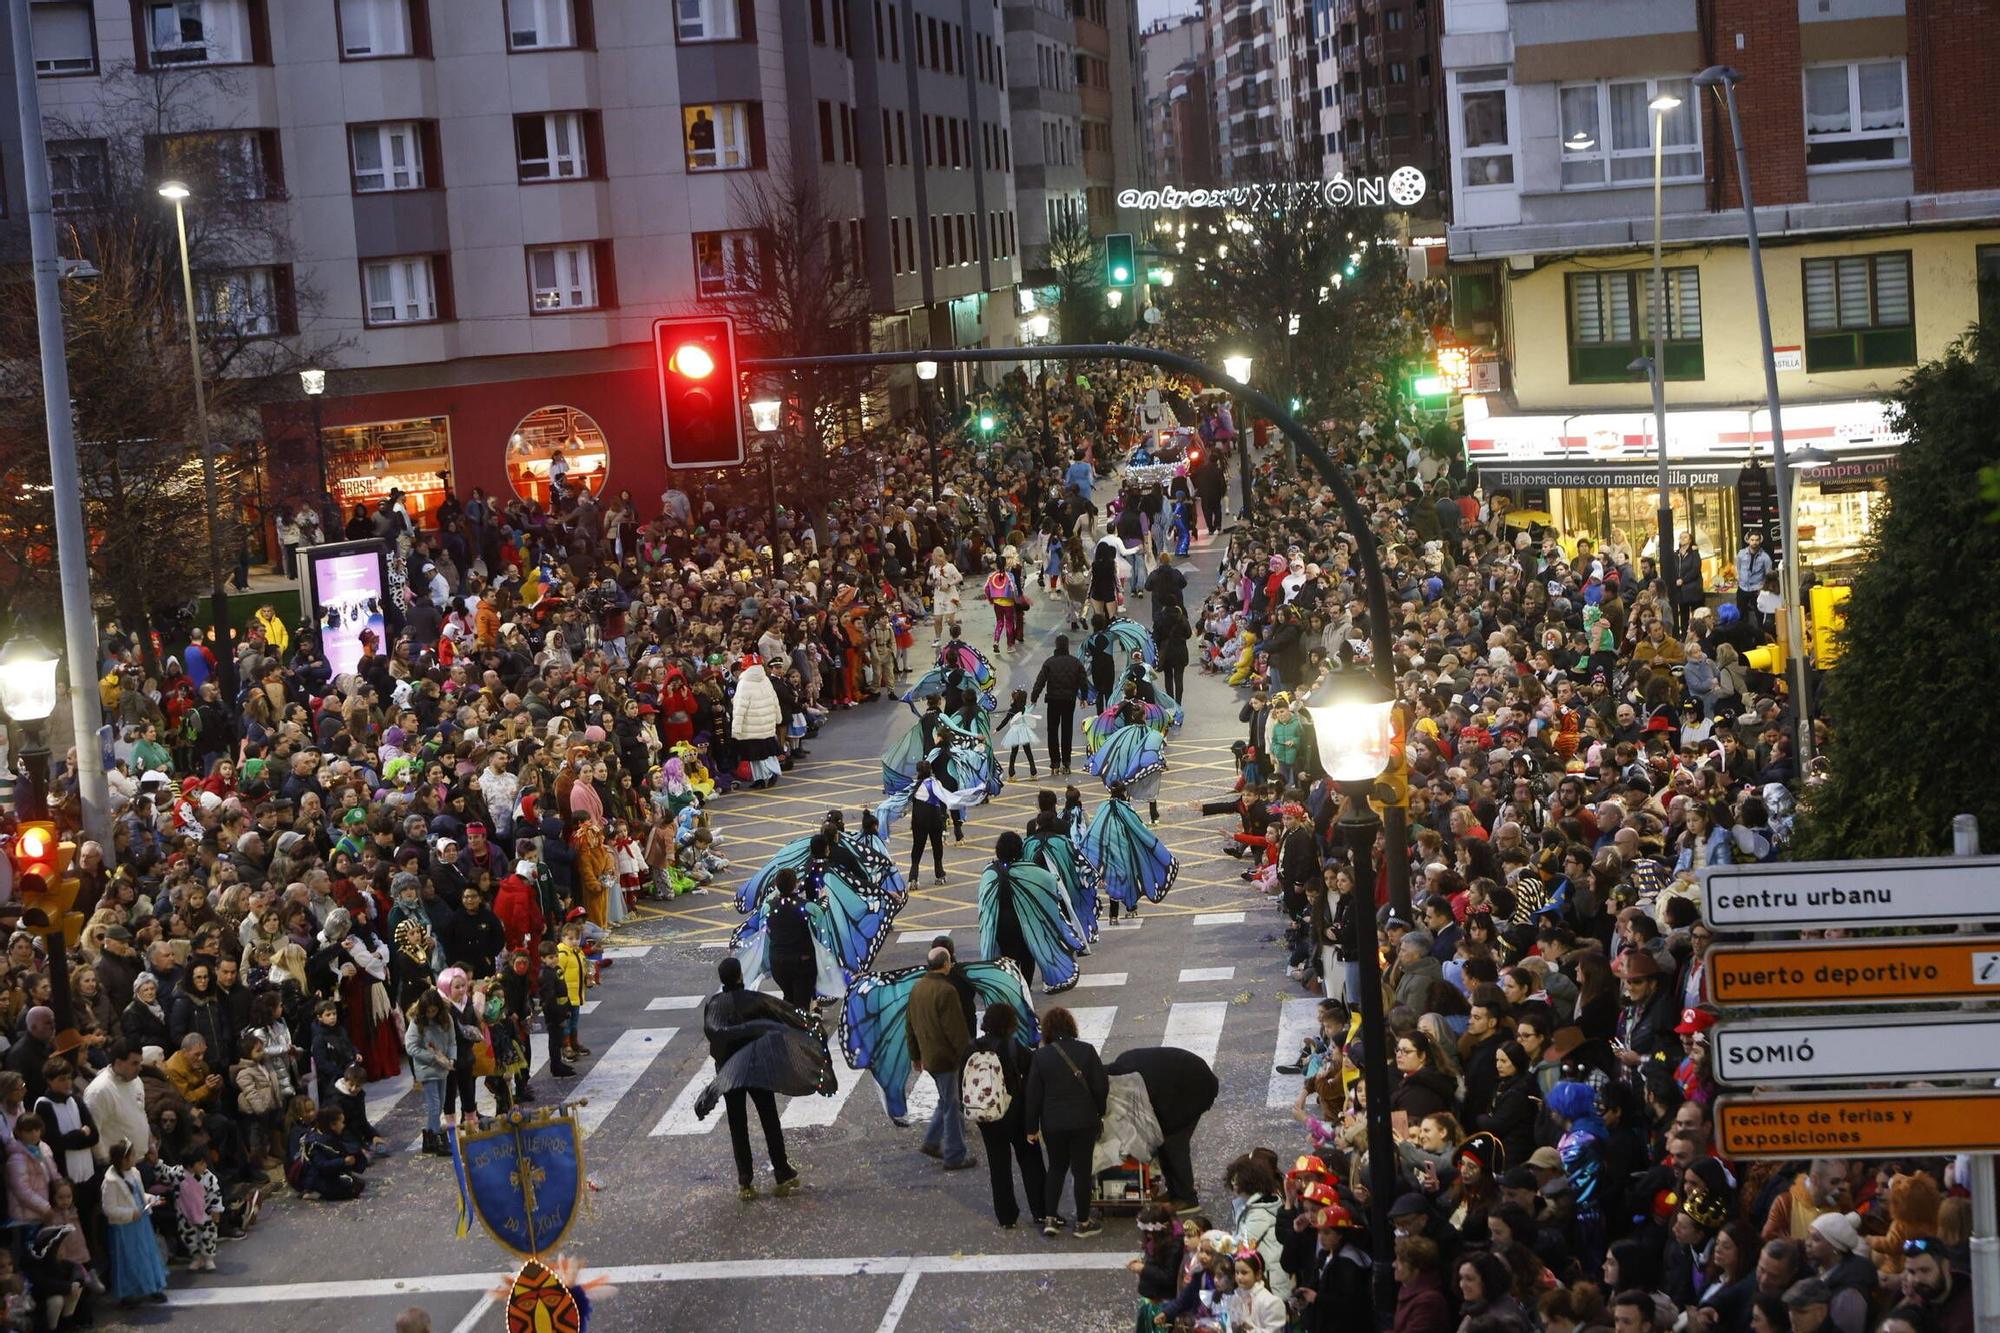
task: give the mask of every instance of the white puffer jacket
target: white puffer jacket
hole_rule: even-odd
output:
[[[771,739],[778,735],[782,720],[778,696],[762,664],[747,668],[738,679],[733,702],[732,733],[737,741],[751,741]]]

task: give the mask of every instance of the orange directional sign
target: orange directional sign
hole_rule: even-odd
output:
[[[1964,998],[2000,998],[2000,937],[1933,936],[1861,940],[1712,946],[1704,957],[1708,997],[1717,1005],[1773,1005],[1888,1002]]]
[[[1823,1094],[1720,1098],[1715,1106],[1716,1150],[1730,1159],[1790,1159],[1829,1155],[1868,1157],[1899,1155],[1933,1155],[2000,1152],[2000,1090],[1932,1092],[1856,1091]]]

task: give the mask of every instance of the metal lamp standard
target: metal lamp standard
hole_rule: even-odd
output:
[[[1051,436],[1049,423],[1046,360],[1038,360],[1036,364],[1041,456],[1045,465],[1048,460],[1051,446]],[[1036,313],[1027,320],[1025,328],[1033,342],[1042,343],[1049,337],[1051,326],[1047,314]]]
[[[767,478],[770,538],[770,572],[775,581],[781,574],[779,510],[775,480],[775,448],[782,417],[782,402],[766,399],[749,402],[753,425],[763,438],[760,443]]]
[[[169,180],[158,187],[159,194],[173,203],[184,293],[195,402],[196,427],[202,465],[205,498],[212,611],[218,648],[218,677],[225,700],[234,701],[236,693],[235,651],[228,598],[224,588],[220,542],[220,505],[218,476],[208,418],[195,293],[190,264],[184,206],[192,191],[183,183]]]
[[[1664,348],[1667,319],[1667,301],[1663,265],[1663,125],[1665,114],[1683,105],[1680,97],[1663,92],[1651,101],[1654,160],[1652,277],[1649,318],[1652,326],[1652,350],[1650,358],[1642,358],[1651,386],[1658,463],[1657,566],[1665,583],[1667,563],[1674,553],[1673,515],[1671,505],[1664,378],[1666,374]]]
[[[919,393],[923,400],[928,448],[930,498],[933,504],[937,503],[940,495],[939,440],[941,425],[932,388],[938,376],[938,364],[935,360],[918,361],[914,369],[920,384]]]
[[[1394,754],[1394,700],[1368,672],[1349,669],[1333,676],[1324,702],[1307,706],[1321,767],[1342,792],[1346,804],[1339,823],[1350,859],[1359,957],[1355,961],[1361,1018],[1363,1076],[1367,1102],[1369,1217],[1376,1312],[1394,1310],[1393,1241],[1388,1209],[1397,1191],[1397,1169],[1389,1100],[1389,1059],[1374,893],[1373,849],[1383,826],[1369,799]]]
[[[322,369],[303,369],[299,372],[302,390],[310,406],[312,433],[318,477],[318,492],[314,507],[320,516],[323,535],[330,536],[339,526],[339,506],[332,503],[328,466],[323,434],[322,403],[326,388],[327,372]]]
[[[1247,421],[1243,419],[1241,400],[1232,400],[1232,425],[1236,434],[1233,444],[1236,449],[1239,463],[1241,498],[1240,516],[1247,519],[1251,515],[1252,492],[1252,472],[1249,457],[1250,438]],[[1247,386],[1254,360],[1248,355],[1238,354],[1223,358],[1224,373],[1239,385]]]
[[[1759,235],[1751,190],[1750,170],[1735,91],[1742,73],[1727,65],[1714,65],[1693,76],[1694,87],[1719,89],[1727,110],[1733,143],[1762,348],[1767,405],[1771,423],[1774,484],[1781,520],[1784,559],[1780,569],[1783,631],[1792,648],[1789,655],[1795,756],[1802,774],[1813,753],[1807,701],[1802,620],[1799,613],[1797,564],[1791,509],[1791,480],[1783,434],[1779,389]]]

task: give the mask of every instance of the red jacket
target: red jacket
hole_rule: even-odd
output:
[[[1444,1295],[1439,1277],[1435,1274],[1417,1274],[1399,1288],[1391,1333],[1447,1333],[1455,1324]]]
[[[501,881],[492,907],[505,929],[505,945],[509,951],[524,950],[534,965],[539,965],[538,947],[546,925],[535,888],[519,875],[510,874]]]

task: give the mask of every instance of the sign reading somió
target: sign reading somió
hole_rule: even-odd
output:
[[[1771,1005],[1860,1003],[1977,997],[2000,998],[2000,937],[1944,936],[1936,937],[1712,946],[1704,956],[1703,972],[1710,1000],[1716,1004]]]
[[[1871,1091],[1827,1094],[1720,1098],[1714,1109],[1717,1152],[1730,1159],[1795,1159],[1836,1153],[1849,1156],[1934,1155],[2000,1151],[2000,1091]]]
[[[1421,202],[1428,191],[1428,180],[1419,167],[1404,165],[1383,176],[1348,177],[1344,175],[1325,180],[1249,184],[1185,190],[1169,185],[1154,189],[1121,191],[1116,200],[1117,207],[1129,209],[1281,208],[1290,203],[1321,201],[1330,206],[1411,207]]]
[[[1733,865],[1708,868],[1701,873],[1705,918],[1717,930],[1793,929],[2000,921],[2000,856]]]
[[[1715,1074],[1722,1083],[1740,1086],[1963,1078],[2000,1074],[2000,1011],[1971,1017],[1911,1014],[1874,1018],[1823,1015],[1793,1020],[1734,1022],[1726,1018],[1711,1032]]]

